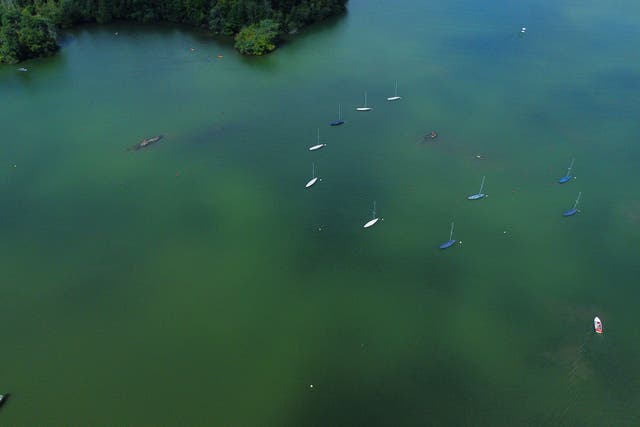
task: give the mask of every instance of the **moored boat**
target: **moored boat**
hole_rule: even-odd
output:
[[[372,108],[367,106],[367,94],[365,91],[364,96],[364,106],[362,107],[358,107],[357,106],[356,111],[364,112],[371,111],[372,109]]]
[[[6,394],[0,394],[0,407],[5,404],[8,399],[10,395],[9,393],[4,393]]]
[[[341,119],[341,106],[339,103],[339,114],[338,119],[331,122],[330,121],[330,126],[339,126],[345,123],[345,121]]]
[[[601,321],[597,315],[594,319],[594,329],[596,333],[601,334],[603,333],[603,326]]]
[[[388,101],[396,101],[402,99],[402,97],[400,96],[398,96],[397,92],[398,84],[396,80],[395,85],[395,89],[394,96],[390,97],[387,98]]]
[[[434,140],[438,138],[438,133],[435,131],[433,131],[428,134],[424,135],[424,139],[425,141],[429,141]]]
[[[309,148],[309,151],[315,151],[327,146],[327,144],[321,143],[320,144],[319,127],[317,130],[317,143]]]
[[[381,219],[382,218],[377,217],[376,212],[376,201],[374,201],[373,206],[372,219],[368,221],[364,224],[363,228],[369,228],[373,226],[378,223]]]
[[[308,188],[312,186],[318,181],[319,181],[319,178],[315,176],[315,163],[313,163],[312,166],[312,179],[309,180],[305,186],[305,188]]]
[[[453,239],[454,226],[454,222],[451,223],[450,235],[450,239],[446,242],[442,243],[439,247],[441,249],[446,249],[452,246],[457,242],[455,241],[457,240]]]
[[[142,140],[133,147],[133,150],[137,151],[138,150],[149,147],[151,145],[161,140],[163,137],[162,135],[158,135],[153,137],[144,139]]]

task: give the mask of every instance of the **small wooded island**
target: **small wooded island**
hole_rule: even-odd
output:
[[[57,50],[56,30],[84,23],[108,23],[121,20],[145,23],[160,22],[182,23],[208,29],[215,33],[235,37],[235,47],[244,55],[261,55],[272,51],[284,36],[295,33],[305,26],[346,11],[346,0],[0,0],[0,62],[11,63],[51,54]]]

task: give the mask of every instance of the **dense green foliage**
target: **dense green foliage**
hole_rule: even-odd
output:
[[[265,19],[255,24],[250,25],[241,29],[235,39],[236,41],[235,46],[241,54],[254,55],[262,55],[275,49],[275,41],[278,35],[279,24],[269,19]]]
[[[153,22],[166,21],[176,23],[184,23],[209,29],[215,33],[236,36],[236,47],[244,54],[261,55],[274,49],[277,42],[283,35],[295,33],[304,26],[344,11],[346,0],[0,0],[0,62],[14,62],[33,57],[49,54],[57,49],[55,29],[69,27],[76,24],[93,22],[106,23],[116,20],[129,20],[139,22]]]
[[[0,62],[14,63],[20,60],[50,54],[57,49],[54,26],[49,19],[39,13],[32,7],[25,7],[21,9],[10,4],[4,4],[0,8]]]

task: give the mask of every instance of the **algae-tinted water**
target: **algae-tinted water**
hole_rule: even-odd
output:
[[[309,31],[266,58],[239,57],[229,45],[185,28],[123,25],[82,27],[66,34],[62,50],[55,57],[27,62],[28,73],[19,73],[14,66],[0,66],[0,198],[0,292],[0,390],[15,393],[0,413],[3,426],[159,425],[281,426],[430,425],[640,425],[640,338],[638,302],[640,223],[638,120],[640,27],[636,23],[640,5],[630,0],[616,2],[531,0],[524,2],[350,0],[348,14]],[[145,151],[126,151],[143,138],[162,134],[165,138]],[[441,252],[452,220],[460,244]],[[578,216],[562,218],[580,190],[583,194]],[[374,199],[382,222],[364,231]],[[305,191],[312,161],[323,181]],[[469,203],[484,174],[487,199]],[[557,185],[573,156],[575,181]],[[365,90],[373,112],[356,114]],[[319,125],[325,149],[310,154]],[[603,319],[605,335],[593,335],[593,316]],[[340,103],[346,124],[330,129]],[[388,104],[397,79],[402,100]],[[422,136],[435,129],[440,138],[424,144]]]

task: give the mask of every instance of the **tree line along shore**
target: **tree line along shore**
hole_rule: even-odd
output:
[[[116,21],[128,21],[144,23],[163,22],[186,24],[207,29],[215,33],[234,37],[236,50],[245,55],[262,55],[272,51],[284,37],[294,34],[304,27],[345,11],[347,0],[0,0],[0,63],[15,63],[28,59],[53,54],[58,48],[56,38],[58,30],[86,23],[108,23]]]

